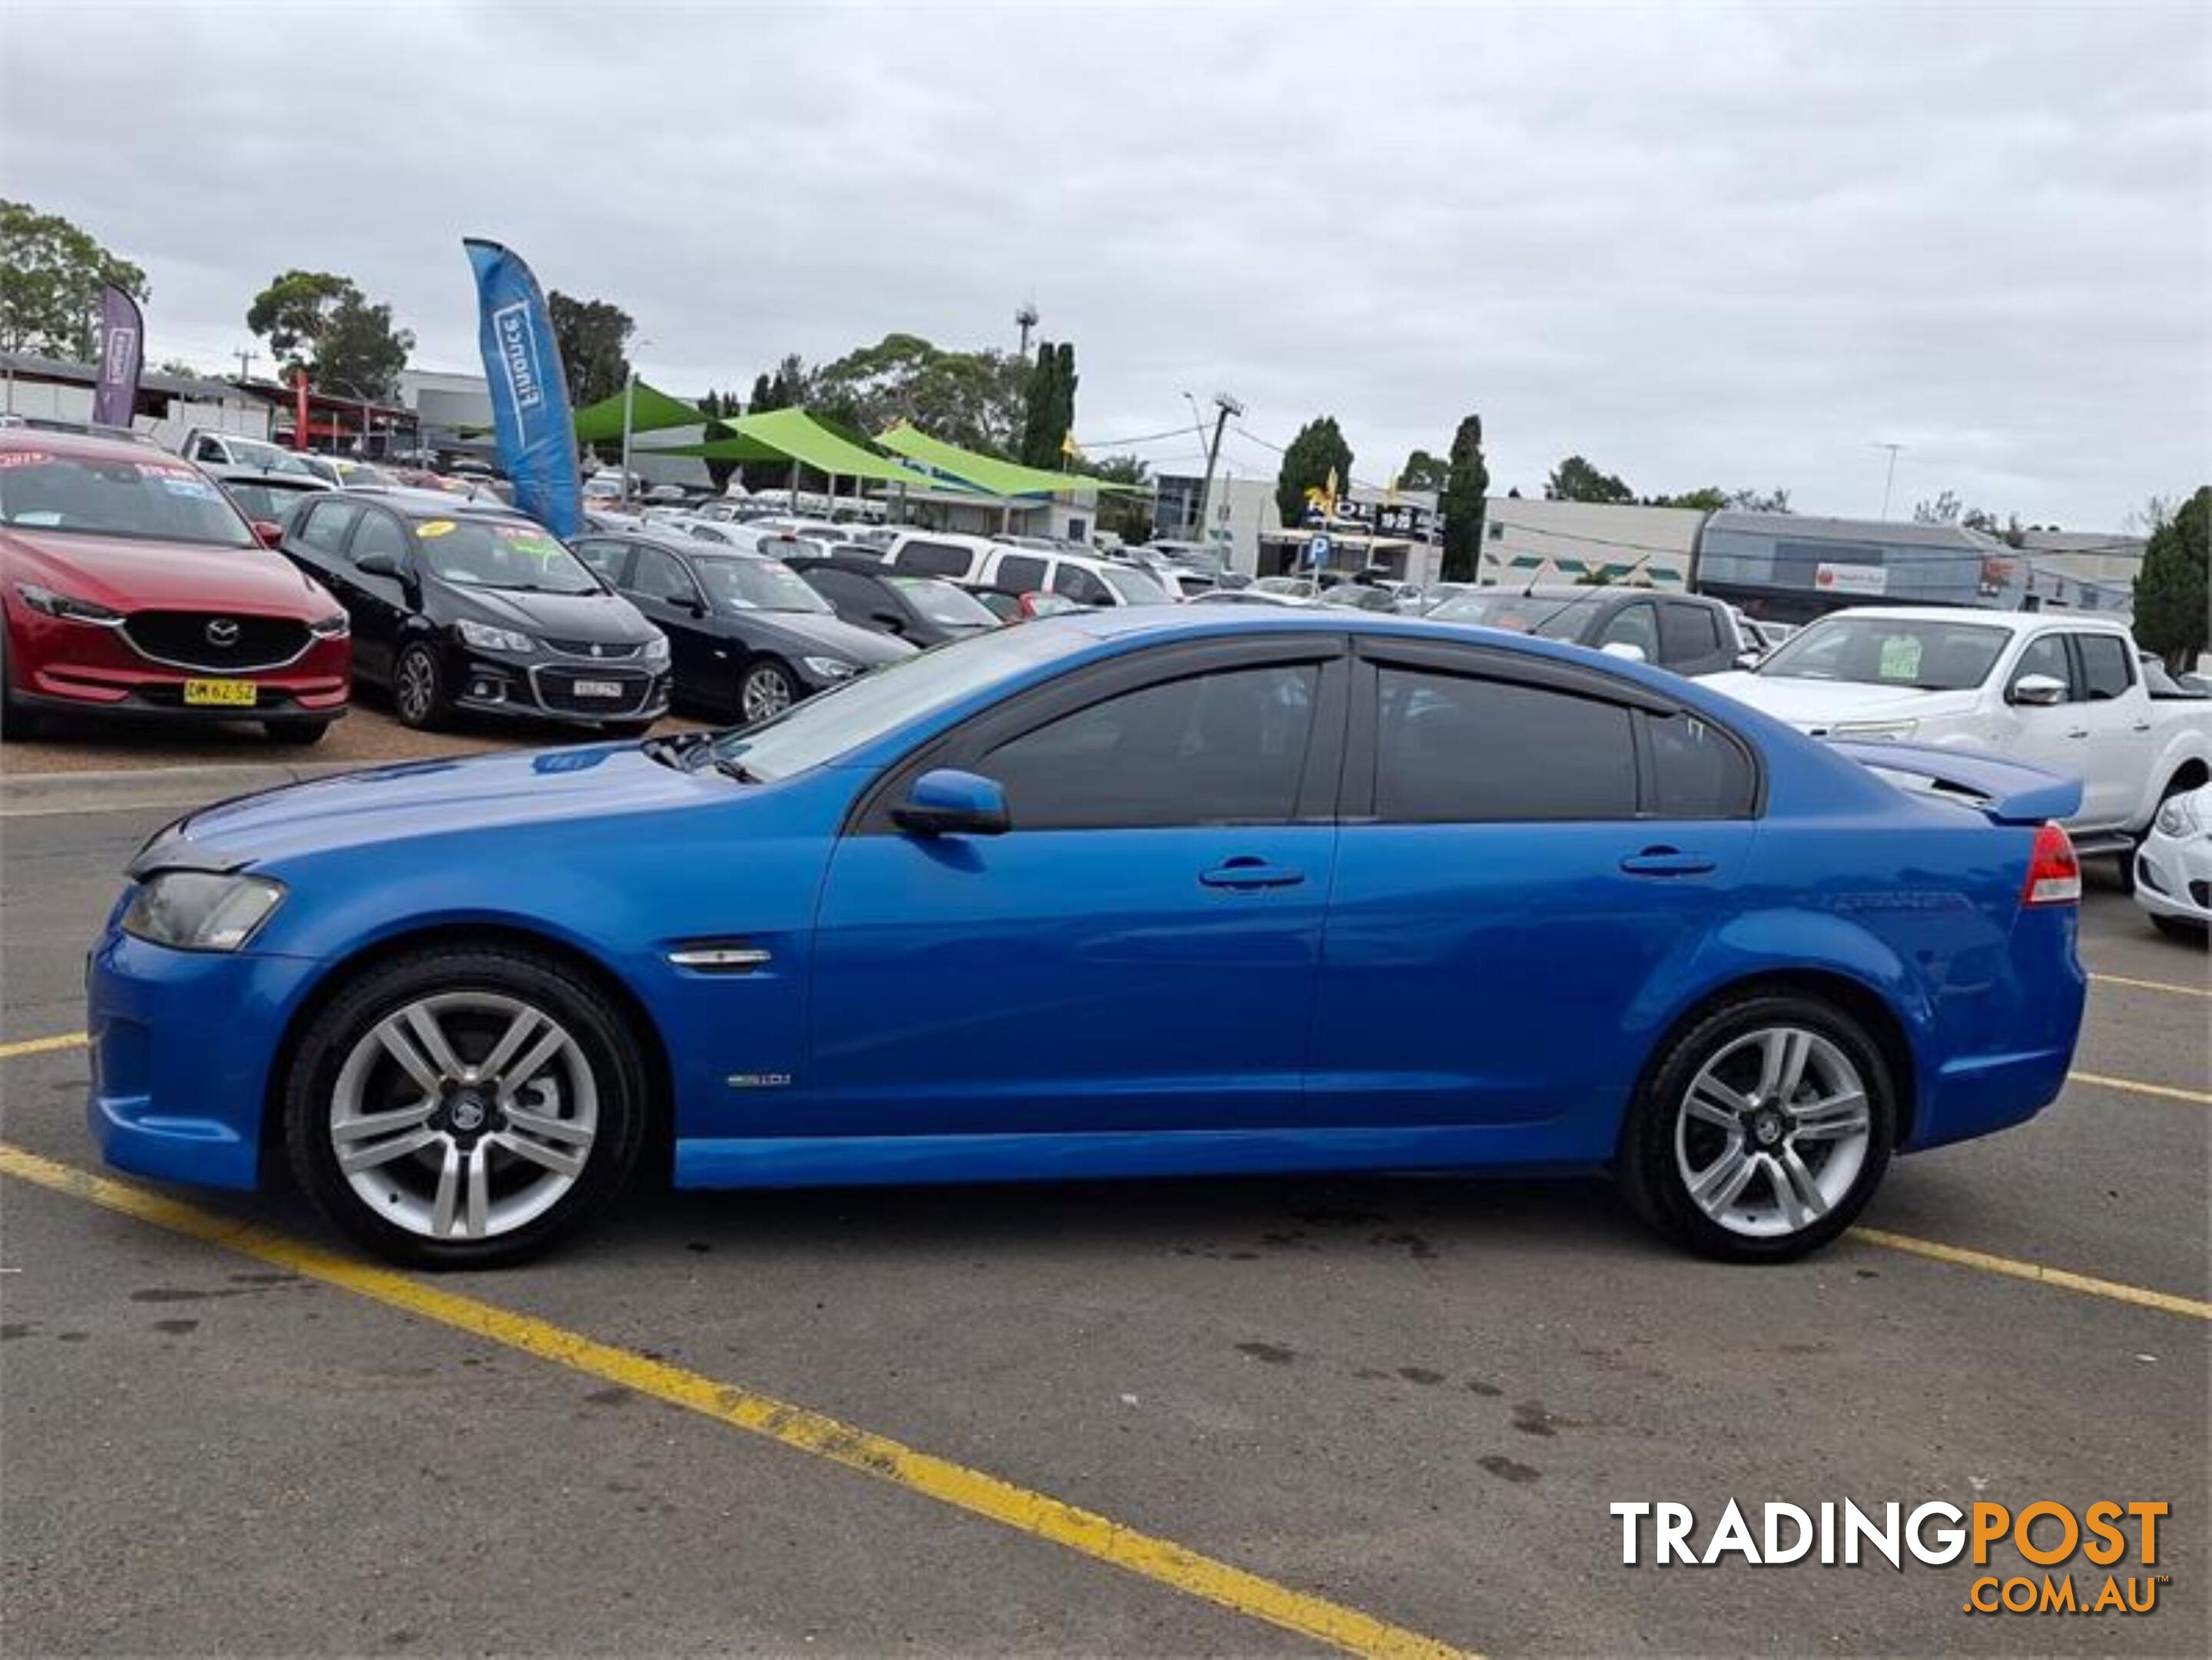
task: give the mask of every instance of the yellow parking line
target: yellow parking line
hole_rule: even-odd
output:
[[[2212,988],[2193,986],[2093,972],[2088,976],[2093,983],[2106,984],[2197,998],[2212,1000]]]
[[[82,1047],[88,1043],[89,1037],[87,1032],[76,1032],[44,1037],[0,1043],[0,1060]]]
[[[1861,1225],[1852,1228],[1845,1237],[1935,1260],[2175,1315],[2212,1321],[2212,1302],[2139,1287],[2015,1259]]]
[[[1467,1652],[1415,1632],[1274,1582],[1069,1504],[800,1407],[616,1347],[540,1319],[437,1288],[424,1280],[338,1256],[266,1228],[239,1221],[0,1142],[0,1172],[326,1284],[419,1317],[622,1386],[915,1492],[945,1505],[1043,1539],[1188,1595],[1354,1653],[1399,1660],[1437,1660]]]
[[[2203,1104],[2212,1105],[2212,1092],[2075,1071],[2067,1074],[2069,1082]]]

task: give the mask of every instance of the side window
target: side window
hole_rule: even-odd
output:
[[[1651,816],[1681,818],[1745,818],[1752,812],[1756,793],[1756,775],[1747,754],[1734,739],[1693,714],[1680,712],[1668,715],[1642,715],[1648,742],[1654,794],[1647,809]]]
[[[371,509],[363,511],[345,557],[357,566],[363,558],[380,552],[403,562],[410,551],[407,535],[397,519],[386,512]]]
[[[1661,652],[1658,660],[1669,665],[1717,656],[1723,648],[1717,616],[1707,607],[1671,600],[1661,607]]]
[[[1396,822],[1515,822],[1633,818],[1637,810],[1636,762],[1629,711],[1617,705],[1551,690],[1428,672],[1384,667],[1380,672],[1375,807],[1378,818]]]
[[[690,577],[677,557],[659,548],[641,544],[637,546],[629,590],[644,597],[679,605],[695,602],[699,598]]]
[[[1600,647],[1617,643],[1632,645],[1644,651],[1645,660],[1656,664],[1662,660],[1654,606],[1647,603],[1637,603],[1622,607],[1607,623],[1596,643]]]
[[[909,542],[899,550],[892,562],[900,569],[965,581],[974,559],[969,550],[957,544],[917,540]]]
[[[1008,555],[1001,557],[998,564],[994,581],[996,586],[1023,593],[1042,589],[1046,585],[1047,564],[1043,559],[1025,555]]]
[[[2069,686],[2069,701],[2079,701],[2079,690],[2073,687],[2071,669],[2063,635],[2047,634],[2031,642],[2022,652],[2008,682],[2008,692],[2022,679],[2030,676],[2045,676]]]
[[[2074,636],[2081,660],[2087,702],[2106,701],[2124,696],[2132,684],[2127,643],[2115,635],[2084,633]]]
[[[196,441],[193,458],[197,461],[222,465],[228,460],[224,447],[219,440],[203,435]]]
[[[1313,718],[1320,672],[1316,665],[1297,665],[1224,671],[1149,686],[1110,697],[1004,744],[978,762],[978,769],[1005,787],[1014,830],[1127,828],[1286,821],[1294,813]]]
[[[1080,605],[1111,604],[1112,596],[1106,586],[1094,573],[1079,565],[1055,562],[1051,576],[1051,591],[1062,594]]]
[[[831,569],[817,569],[803,572],[804,579],[830,603],[838,615],[848,620],[863,620],[877,609],[896,611],[896,607],[880,599],[872,582],[858,574]]]
[[[334,557],[342,552],[349,530],[362,509],[353,503],[336,500],[317,503],[312,511],[304,515],[297,537],[304,545]]]
[[[589,538],[570,544],[579,558],[610,585],[620,587],[628,553],[628,546],[618,540]]]

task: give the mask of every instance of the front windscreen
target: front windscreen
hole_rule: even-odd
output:
[[[695,557],[694,567],[716,609],[731,611],[828,612],[833,607],[794,570],[771,557]]]
[[[240,547],[258,546],[245,519],[216,484],[187,463],[149,452],[146,459],[94,458],[24,448],[0,451],[0,522],[22,529]]]
[[[2005,629],[1974,623],[1839,615],[1823,619],[1796,635],[1757,667],[1761,678],[1826,680],[1933,690],[1963,690],[1978,686],[1990,675],[2009,636]]]
[[[424,565],[434,575],[461,587],[562,593],[586,593],[603,589],[597,578],[558,539],[537,525],[522,520],[435,519],[416,523],[414,530]]]

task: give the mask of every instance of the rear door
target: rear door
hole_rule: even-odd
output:
[[[715,635],[708,604],[685,563],[671,552],[649,543],[635,543],[624,594],[669,638],[676,692],[687,701],[721,708],[733,705],[735,675],[728,647]]]
[[[2154,756],[2148,700],[2130,642],[2118,634],[2082,629],[2069,635],[2078,668],[2082,700],[2076,711],[2087,732],[2084,807],[2080,821],[2085,829],[2124,828],[2148,793],[2148,774]]]
[[[1316,1127],[1476,1125],[1527,1128],[1567,1117],[1608,1132],[1652,1039],[1644,993],[1671,965],[1682,964],[1735,903],[1753,839],[1759,778],[1752,751],[1717,725],[1607,676],[1511,654],[1422,642],[1364,641],[1355,677],[1335,889],[1329,909],[1308,1082],[1308,1113]]]

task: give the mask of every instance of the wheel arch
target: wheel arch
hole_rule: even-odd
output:
[[[514,921],[463,920],[437,922],[382,935],[327,965],[290,1012],[264,1079],[259,1151],[264,1179],[273,1157],[281,1166],[285,1089],[304,1034],[319,1013],[358,976],[395,958],[441,945],[474,948],[504,946],[540,956],[566,969],[607,999],[628,1030],[635,1035],[647,1081],[647,1153],[665,1171],[673,1149],[673,1073],[665,1036],[638,994],[611,966],[572,941]]]
[[[1905,1024],[1881,992],[1861,980],[1828,968],[1795,967],[1756,968],[1705,989],[1660,1031],[1638,1073],[1629,1105],[1639,1101],[1676,1041],[1723,1003],[1758,994],[1797,994],[1831,1002],[1864,1027],[1888,1067],[1896,1091],[1897,1120],[1893,1146],[1908,1146],[1917,1122],[1920,1069]],[[1621,1136],[1626,1136],[1633,1112],[1623,1110]]]

